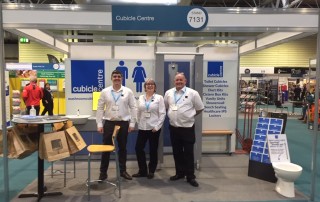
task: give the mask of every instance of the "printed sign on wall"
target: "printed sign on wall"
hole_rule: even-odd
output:
[[[207,77],[223,77],[223,62],[215,62],[211,61],[213,62],[208,62],[207,75]]]
[[[236,100],[236,93],[229,93],[234,91],[237,87],[236,79],[236,74],[234,74],[236,64],[228,61],[209,61],[205,64],[208,65],[204,68],[203,99],[205,106],[203,118],[218,118],[235,117],[236,109],[234,104],[234,100]]]
[[[76,60],[72,60],[71,63],[71,92],[74,93],[87,93],[92,94],[92,92],[98,92],[105,88],[105,74],[104,61]]]
[[[127,87],[131,89],[135,95],[136,98],[141,94],[145,92],[144,89],[144,84],[147,78],[154,78],[154,62],[152,61],[140,60],[139,59],[135,60],[125,60],[119,59],[121,60],[114,60],[107,63],[108,68],[107,69],[107,86],[111,85],[111,74],[113,70],[118,70],[122,73],[123,77],[122,85]]]
[[[122,85],[126,86],[132,90],[137,99],[144,91],[144,83],[147,78],[154,78],[154,60],[126,60],[121,59],[117,60],[71,60],[66,62],[66,101],[66,114],[76,114],[79,108],[80,114],[94,114],[92,104],[93,92],[98,92],[111,85],[111,73],[116,69],[122,72],[123,76],[123,81]]]

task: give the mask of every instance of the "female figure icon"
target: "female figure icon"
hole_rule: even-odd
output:
[[[140,66],[142,65],[142,62],[141,61],[137,61],[137,63],[136,63],[138,66],[134,68],[133,75],[132,73],[133,82],[136,82],[136,92],[142,92],[142,85],[145,81],[146,75],[146,71],[145,73],[144,67]]]

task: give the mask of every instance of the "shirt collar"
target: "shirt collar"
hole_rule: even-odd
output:
[[[114,90],[113,85],[111,90],[114,92],[122,92],[123,90],[123,86],[121,85],[120,89],[118,91]]]
[[[174,88],[174,92],[180,92],[181,91],[183,94],[186,90],[186,86],[185,86],[181,89],[182,90],[177,91],[176,87]]]

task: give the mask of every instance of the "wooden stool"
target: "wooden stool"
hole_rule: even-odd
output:
[[[113,145],[90,145],[87,147],[88,153],[89,151],[88,158],[88,177],[86,185],[87,185],[88,199],[89,202],[90,200],[90,185],[95,182],[105,182],[111,185],[116,187],[119,191],[119,198],[121,198],[121,194],[120,171],[118,156],[117,152],[117,148],[115,142],[116,138],[120,128],[120,126],[115,126],[114,129],[113,133],[112,138]],[[91,164],[90,166],[91,160],[91,154],[94,153],[100,153],[103,152],[114,152],[115,156],[116,168],[116,175],[117,181],[114,183],[107,180],[101,181],[103,180],[91,180]]]

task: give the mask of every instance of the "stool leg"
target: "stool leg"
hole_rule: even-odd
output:
[[[53,162],[51,162],[51,178],[53,178]]]
[[[64,187],[66,187],[66,159],[64,159]]]
[[[74,168],[74,178],[76,178],[76,154],[73,154],[73,158]]]
[[[90,172],[91,168],[90,167],[91,155],[89,151],[88,158],[88,172],[87,187],[88,197],[88,201],[90,201],[90,186],[91,176],[90,178],[91,174]]]
[[[119,198],[121,198],[121,185],[120,170],[119,161],[117,151],[113,152],[115,153],[116,165],[117,180],[117,184],[119,192]]]

